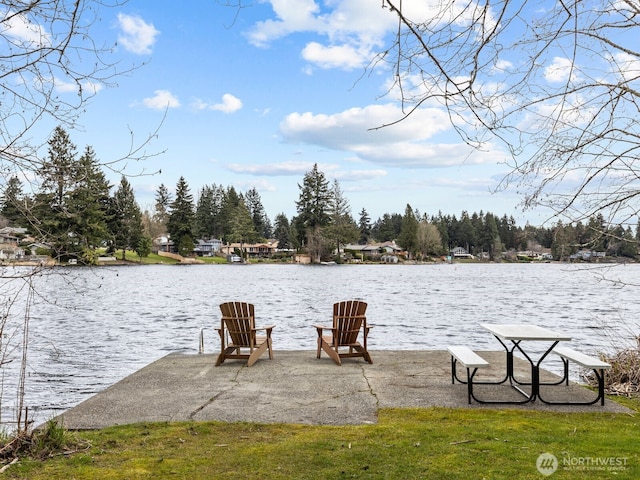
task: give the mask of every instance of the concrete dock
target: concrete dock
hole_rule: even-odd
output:
[[[171,354],[156,361],[60,415],[67,429],[96,429],[110,426],[143,422],[204,421],[317,424],[338,425],[376,423],[378,409],[392,407],[509,408],[548,411],[575,412],[579,411],[624,413],[631,411],[609,398],[602,407],[599,403],[588,406],[552,406],[536,401],[523,405],[484,405],[467,402],[467,386],[460,384],[452,385],[450,355],[445,351],[372,351],[373,365],[358,359],[345,359],[342,366],[338,366],[325,356],[318,360],[314,351],[275,351],[273,361],[266,354],[249,369],[244,361],[228,360],[219,367],[214,367],[217,354],[190,355]],[[580,384],[541,387],[545,400],[562,400],[583,401],[595,398],[596,393]],[[521,399],[521,395],[508,385],[479,385],[473,389],[479,398],[490,400]],[[480,352],[491,364],[490,368],[478,373],[478,380],[498,378],[504,373],[505,352]],[[515,372],[518,378],[527,379],[531,368],[526,362],[516,359]],[[550,372],[541,372],[541,381],[548,381],[558,377]]]

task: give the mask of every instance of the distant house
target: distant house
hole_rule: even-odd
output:
[[[18,245],[19,240],[19,236],[23,236],[27,233],[25,228],[5,227],[0,230],[0,244],[11,245]]]
[[[241,243],[231,243],[221,246],[220,251],[226,255],[232,255],[235,251],[239,251],[241,248],[249,258],[271,257],[278,250],[278,241],[273,240],[265,243],[257,243],[253,244],[247,243],[239,244]]]
[[[474,257],[472,254],[468,253],[466,249],[462,247],[454,247],[450,252],[452,257],[455,258],[462,258],[473,259]]]
[[[579,260],[590,261],[594,259],[602,258],[606,258],[606,253],[601,251],[581,250],[576,253],[570,256],[570,259],[575,260]]]
[[[212,256],[221,251],[222,241],[218,239],[212,238],[210,239],[198,239],[195,243],[193,253],[199,256]],[[177,253],[177,250],[172,240],[171,240],[166,236],[161,236],[154,239],[152,249],[154,253],[162,252],[173,253]]]
[[[403,252],[402,248],[396,245],[394,241],[387,241],[389,242],[366,244],[368,245],[348,244],[343,247],[343,252],[350,252],[358,258],[362,257],[371,258],[381,255],[380,260],[389,263],[397,263],[398,260],[397,255]],[[391,258],[395,256],[395,260]]]
[[[222,241],[218,239],[213,238],[209,239],[201,239],[197,240],[194,251],[198,256],[213,256],[221,250],[222,245]]]
[[[516,256],[519,260],[540,261],[548,261],[553,259],[552,254],[548,252],[528,251],[521,251],[516,254]]]

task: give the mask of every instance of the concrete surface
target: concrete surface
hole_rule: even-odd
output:
[[[510,408],[551,411],[629,412],[626,408],[607,398],[604,406],[549,406],[537,401],[524,405],[492,405],[468,404],[466,385],[451,384],[450,355],[445,351],[372,351],[373,365],[358,359],[345,359],[342,366],[338,366],[325,356],[317,360],[314,351],[275,351],[273,361],[266,354],[251,368],[246,367],[246,361],[230,360],[215,368],[216,354],[195,355],[171,354],[156,361],[62,414],[63,425],[69,429],[93,429],[130,423],[165,421],[209,421],[275,423],[324,424],[338,425],[376,423],[378,408],[393,407]],[[541,387],[545,400],[585,400],[595,398],[594,392],[580,385]],[[473,389],[478,397],[484,399],[522,399],[520,395],[508,385],[496,386],[479,385]],[[504,352],[479,352],[491,363],[491,367],[478,373],[477,380],[498,378],[504,370]],[[521,360],[516,360],[516,373],[519,379],[528,378],[528,364]],[[544,371],[541,376],[543,381],[559,377]]]

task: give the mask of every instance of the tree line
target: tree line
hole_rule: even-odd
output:
[[[24,193],[21,181],[15,175],[8,180],[1,199],[0,213],[6,224],[24,227],[50,250],[52,256],[61,262],[73,258],[84,263],[95,263],[99,248],[113,254],[133,249],[143,258],[152,251],[152,239],[165,235],[170,239],[174,250],[184,256],[192,255],[197,240],[217,238],[227,243],[245,244],[275,240],[282,251],[305,251],[317,262],[326,259],[341,261],[339,253],[346,245],[393,241],[406,252],[410,260],[447,255],[455,247],[462,247],[472,254],[483,254],[493,261],[504,252],[548,248],[556,260],[565,260],[580,250],[588,249],[616,256],[635,257],[638,252],[638,233],[619,225],[608,226],[601,215],[595,215],[586,223],[565,224],[558,222],[550,227],[518,226],[513,216],[497,216],[490,212],[463,212],[458,216],[439,213],[429,215],[407,205],[403,214],[387,213],[373,222],[365,207],[360,210],[357,221],[353,217],[350,204],[337,180],[330,182],[316,164],[303,178],[294,216],[290,219],[283,213],[276,214],[272,225],[257,190],[252,188],[246,192],[237,192],[234,187],[213,184],[202,187],[195,202],[185,177],[178,179],[174,194],[162,183],[157,190],[153,212],[142,211],[135,198],[133,189],[124,174],[113,192],[95,152],[88,145],[80,156],[67,131],[58,126],[48,141],[48,153],[37,172],[37,188],[33,194]]]

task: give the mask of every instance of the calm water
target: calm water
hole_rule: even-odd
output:
[[[321,266],[271,265],[134,266],[92,269],[59,269],[67,275],[53,274],[38,279],[38,298],[31,312],[28,374],[26,387],[31,416],[39,423],[69,408],[162,356],[176,351],[197,354],[200,331],[205,328],[205,352],[213,353],[220,347],[214,327],[219,323],[218,303],[231,300],[252,301],[256,306],[257,325],[275,323],[274,346],[276,350],[307,350],[314,356],[315,332],[310,325],[329,322],[332,303],[357,297],[368,302],[368,322],[375,325],[369,338],[370,349],[445,349],[448,344],[467,344],[475,348],[498,350],[499,344],[478,325],[483,322],[506,323],[534,323],[568,332],[589,351],[611,350],[612,343],[634,345],[633,335],[640,317],[640,265],[592,268],[552,264],[484,265],[401,265]],[[4,367],[3,420],[15,392],[10,386],[20,359]],[[5,329],[5,344],[20,344],[19,338],[11,338]]]

